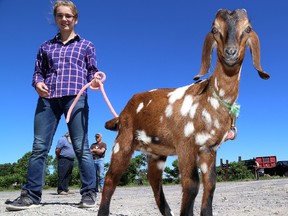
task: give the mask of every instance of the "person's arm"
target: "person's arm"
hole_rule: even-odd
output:
[[[45,63],[47,62],[47,59],[44,57],[46,56],[43,51],[42,47],[40,47],[38,52],[37,55],[36,59],[34,72],[32,80],[32,85],[35,89],[39,95],[41,97],[45,97],[49,95],[49,91],[48,88],[44,82],[44,73],[46,73],[47,69],[45,66],[49,64]]]
[[[61,149],[57,148],[55,150],[56,157],[57,161],[60,157],[60,155]]]
[[[56,157],[56,159],[59,159],[60,158],[60,154],[61,150],[62,149],[64,145],[63,140],[64,139],[60,138],[57,143],[55,151]]]
[[[86,58],[87,59],[86,66],[87,72],[88,70],[87,77],[87,81],[90,82],[94,78],[94,74],[98,71],[97,64],[95,48],[93,44],[94,43],[90,43],[87,49],[87,53]]]

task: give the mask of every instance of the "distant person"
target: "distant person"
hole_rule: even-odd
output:
[[[96,142],[97,143],[93,143],[90,147],[90,150],[93,156],[96,173],[96,191],[99,192],[98,185],[100,186],[100,192],[104,191],[103,190],[104,184],[104,176],[105,178],[104,169],[104,160],[105,154],[107,147],[105,143],[103,142],[102,141],[102,134],[98,133],[97,132],[95,136]]]
[[[256,180],[259,180],[259,172],[260,168],[259,164],[255,158],[254,164],[255,163],[254,167],[255,171],[255,174]]]
[[[75,153],[72,144],[69,132],[67,132],[64,136],[59,139],[57,144],[56,147],[55,154],[56,152],[56,157],[58,161],[58,184],[57,193],[60,195],[64,195],[73,194],[73,192],[69,191],[69,185],[71,182],[72,173],[74,164]]]
[[[33,77],[32,84],[39,96],[34,119],[34,139],[32,153],[28,167],[26,183],[22,186],[21,196],[13,201],[7,201],[6,210],[22,210],[34,207],[40,206],[43,186],[45,181],[46,163],[47,157],[52,144],[53,138],[62,114],[67,115],[69,108],[80,91],[87,83],[93,80],[95,74],[98,70],[96,66],[96,58],[95,49],[93,43],[81,37],[76,33],[74,28],[78,21],[78,13],[75,4],[71,1],[57,0],[53,6],[53,15],[59,31],[54,38],[43,43],[40,47],[37,55]],[[88,119],[89,109],[87,99],[87,91],[84,91],[72,112],[70,122],[67,124],[76,156],[79,162],[80,176],[82,185],[80,191],[82,198],[78,207],[85,208],[95,207],[96,202],[96,177],[93,158],[89,148],[88,137]],[[93,82],[91,87],[97,87],[97,82]]]

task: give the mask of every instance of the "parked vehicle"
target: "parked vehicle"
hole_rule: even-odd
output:
[[[288,161],[278,161],[276,165],[275,171],[276,169],[276,174],[280,176],[288,176]]]
[[[275,171],[277,160],[276,156],[258,156],[260,157],[256,157],[256,161],[258,162],[260,171],[264,174],[275,175]]]
[[[257,161],[258,165],[259,165],[257,171],[259,175],[260,176],[264,176],[264,174],[275,175],[275,172],[277,160],[276,156],[259,156],[252,159],[246,160],[244,160],[244,163],[250,171],[251,170],[254,174],[255,170],[256,162],[254,161]]]

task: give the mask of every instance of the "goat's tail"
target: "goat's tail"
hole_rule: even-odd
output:
[[[105,128],[109,130],[116,131],[118,130],[118,125],[119,117],[116,117],[110,120],[105,123]]]

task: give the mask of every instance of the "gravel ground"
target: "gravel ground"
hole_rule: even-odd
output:
[[[284,216],[288,215],[288,178],[283,178],[279,179],[242,182],[217,182],[213,203],[213,215],[224,216]],[[31,216],[50,215],[69,215],[74,216],[81,215],[97,215],[99,205],[102,193],[98,193],[96,208],[88,209],[81,209],[77,207],[81,197],[78,190],[74,190],[75,194],[65,196],[56,194],[56,190],[44,190],[42,198],[42,206],[36,208],[15,212],[7,212],[4,203],[7,199],[15,199],[20,193],[19,191],[9,192],[0,192],[0,216],[14,216],[27,215]],[[136,187],[126,188],[118,187],[112,199],[110,213],[111,216],[145,216],[149,215],[153,216],[160,215],[157,207],[150,187],[142,186],[144,187]],[[164,191],[168,202],[175,215],[179,215],[181,200],[181,188],[179,184],[175,186],[164,186]],[[202,184],[200,190],[195,202],[194,212],[195,216],[200,214],[200,209],[202,193]]]

